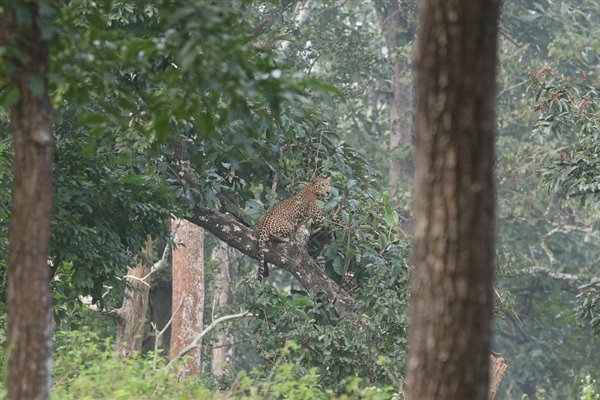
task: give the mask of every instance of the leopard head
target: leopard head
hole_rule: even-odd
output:
[[[311,182],[311,186],[313,186],[313,190],[315,194],[318,198],[322,200],[328,198],[331,193],[331,181],[330,177],[326,178],[316,178]]]

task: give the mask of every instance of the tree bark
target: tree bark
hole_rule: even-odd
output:
[[[488,379],[493,301],[495,206],[493,180],[494,158],[494,97],[499,1],[460,1],[430,0],[420,2],[417,62],[417,114],[415,204],[415,251],[416,265],[413,279],[407,384],[407,398],[415,400],[442,399],[486,399],[488,395]]]
[[[488,393],[488,400],[493,400],[495,397],[500,384],[507,370],[508,366],[504,357],[494,357],[493,354],[490,358],[490,381]]]
[[[49,287],[48,254],[52,192],[52,159],[53,137],[47,76],[49,64],[48,41],[43,38],[40,28],[47,21],[38,2],[28,2],[17,6],[29,13],[32,22],[19,24],[10,4],[5,10],[0,22],[0,46],[18,48],[21,58],[5,57],[6,66],[14,66],[14,74],[7,77],[7,83],[17,88],[21,97],[10,109],[10,125],[13,139],[14,161],[11,222],[10,226],[7,283],[7,358],[6,386],[9,399],[45,399],[49,397],[51,370],[52,325],[51,296]]]
[[[141,353],[147,319],[149,295],[150,285],[144,281],[140,280],[150,273],[152,252],[152,240],[148,239],[146,245],[145,253],[147,258],[145,263],[141,263],[135,267],[128,269],[127,278],[133,289],[126,292],[127,296],[123,301],[121,308],[117,310],[117,322],[116,349],[120,357],[126,357],[135,352]]]
[[[172,222],[173,228],[179,223],[175,242],[183,244],[172,251],[172,261],[173,291],[172,311],[173,319],[171,333],[170,353],[172,358],[193,341],[203,331],[204,291],[204,230],[198,226],[186,220],[180,220]],[[199,346],[188,353],[189,358],[183,370],[179,372],[183,375],[192,375],[201,370],[201,348]]]
[[[219,240],[213,251],[212,260],[216,263],[218,268],[214,283],[213,296],[220,310],[226,307],[229,299],[229,284],[230,280],[228,264],[228,247],[226,243]],[[233,357],[233,348],[228,331],[225,329],[216,334],[217,342],[213,345],[212,354],[212,361],[211,368],[213,374],[219,376],[224,374],[226,365],[231,364]]]

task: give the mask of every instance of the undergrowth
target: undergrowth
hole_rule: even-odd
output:
[[[136,399],[140,400],[161,399],[294,399],[300,400],[309,399],[322,400],[335,398],[340,399],[401,399],[391,388],[384,389],[364,386],[358,376],[349,380],[344,393],[335,393],[320,387],[316,368],[307,371],[301,376],[297,376],[297,365],[286,361],[297,346],[291,342],[281,349],[279,360],[267,374],[255,370],[248,372],[243,371],[233,378],[227,388],[215,389],[212,375],[189,376],[182,379],[177,373],[177,366],[168,370],[163,357],[155,358],[153,354],[137,355],[120,360],[110,340],[102,340],[93,331],[57,332],[55,343],[53,377],[51,389],[51,398],[60,400],[67,399],[100,399],[125,400]]]

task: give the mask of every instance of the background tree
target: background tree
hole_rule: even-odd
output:
[[[141,260],[137,266],[128,269],[126,277],[130,282],[132,289],[127,291],[121,307],[108,315],[114,315],[117,321],[117,329],[115,341],[116,349],[120,356],[125,357],[142,350],[142,342],[145,336],[146,322],[149,304],[149,293],[150,285],[147,281],[152,272],[151,263],[151,259],[153,252],[153,247],[152,240],[148,239],[145,250],[147,255],[145,259]]]
[[[224,243],[220,241],[213,247],[211,259],[215,264],[216,270],[212,289],[213,305],[213,315],[215,309],[220,310],[225,310],[228,304],[230,296],[230,284],[231,280],[230,269],[231,259],[229,255],[229,247]],[[215,375],[219,376],[224,374],[227,367],[232,365],[234,348],[232,344],[232,338],[231,333],[226,330],[221,330],[216,336],[216,341],[212,347],[211,372]]]
[[[415,197],[415,270],[412,286],[407,387],[407,397],[414,399],[457,398],[464,399],[482,399],[487,397],[493,299],[495,206],[493,177],[494,163],[494,104],[497,31],[500,3],[422,1],[419,10],[419,38],[417,58],[417,123]]]
[[[403,187],[411,187],[414,170],[412,159],[413,130],[412,121],[413,100],[412,67],[410,60],[410,50],[414,35],[416,1],[401,6],[399,0],[390,0],[388,1],[375,1],[374,4],[377,17],[387,48],[389,58],[392,65],[391,82],[388,87],[389,137],[389,143],[390,157],[388,171],[388,180],[391,193],[401,196],[411,193]],[[403,209],[401,227],[408,234],[412,234],[412,217],[409,209]],[[406,197],[402,200],[406,201]]]
[[[497,281],[497,288],[504,298],[513,304],[513,312],[502,319],[497,319],[494,349],[509,358],[510,364],[498,398],[520,398],[525,393],[531,398],[577,398],[579,377],[598,374],[598,364],[592,355],[598,351],[598,345],[590,330],[581,327],[573,312],[580,289],[596,271],[593,260],[598,258],[598,238],[594,225],[598,216],[592,201],[582,208],[579,197],[574,196],[543,171],[561,158],[562,149],[576,143],[574,128],[555,130],[555,125],[534,126],[541,112],[535,106],[538,93],[536,87],[541,89],[539,103],[551,96],[538,83],[545,80],[551,70],[552,86],[560,88],[563,74],[577,84],[581,69],[590,84],[597,75],[597,50],[598,4],[592,1],[552,3],[548,2],[525,1],[521,2],[505,2],[502,14],[497,104],[498,124],[497,152],[498,216],[498,239],[502,265],[508,265],[513,271]],[[557,107],[559,103],[547,103]]]
[[[204,282],[204,233],[203,229],[185,220],[173,220],[173,229],[177,229],[176,241],[182,244],[173,251],[172,260],[173,289],[172,312],[173,322],[171,332],[170,357],[174,358],[186,347],[191,344],[194,340],[203,330],[203,322],[205,287]],[[201,367],[201,348],[197,347],[188,353],[188,359],[184,368],[180,373],[184,376],[197,374]]]

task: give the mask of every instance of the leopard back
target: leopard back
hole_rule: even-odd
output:
[[[258,261],[259,265],[257,278],[260,282],[265,277],[269,276],[268,266],[264,258],[264,248],[266,243],[272,239],[279,241],[289,241],[290,238],[296,227],[310,219],[314,219],[316,223],[320,224],[323,222],[324,216],[316,201],[329,197],[331,190],[330,178],[315,178],[301,191],[296,195],[276,205],[267,212],[260,221],[257,229],[258,239]]]

